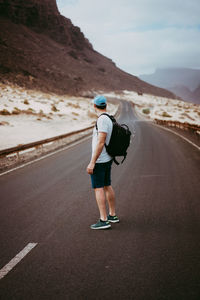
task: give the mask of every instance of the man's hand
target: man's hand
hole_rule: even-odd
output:
[[[107,133],[103,132],[99,132],[98,135],[98,139],[95,151],[94,152],[90,162],[87,168],[87,173],[89,174],[93,174],[94,166],[95,168],[95,163],[97,160],[102,151],[105,144],[106,137]]]
[[[93,172],[95,165],[94,163],[90,162],[87,167],[87,173],[89,174],[93,174]]]

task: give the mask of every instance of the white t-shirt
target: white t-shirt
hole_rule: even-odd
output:
[[[104,132],[107,133],[106,140],[106,145],[108,145],[111,137],[113,126],[113,124],[111,120],[108,116],[104,115],[102,115],[98,118],[97,123],[98,131],[96,129],[96,125],[93,130],[92,147],[92,155],[94,152],[97,144],[98,138],[98,132]],[[104,163],[109,161],[113,158],[107,153],[105,146],[104,147],[99,157],[96,162],[97,163]]]

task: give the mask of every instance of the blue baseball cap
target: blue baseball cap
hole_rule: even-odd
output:
[[[107,101],[107,100],[103,95],[99,95],[95,97],[93,101],[94,104],[98,106],[103,107],[106,105]]]

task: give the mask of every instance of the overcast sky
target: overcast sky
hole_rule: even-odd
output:
[[[122,69],[132,74],[137,75],[153,73],[156,68],[177,67],[200,68],[200,0],[99,0],[57,0],[58,7],[61,14],[71,19],[73,24],[80,27],[85,36],[92,44],[95,50],[110,58]]]

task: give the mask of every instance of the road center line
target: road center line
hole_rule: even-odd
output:
[[[5,265],[1,270],[0,268],[0,279],[1,279],[7,275],[23,258],[38,244],[36,243],[30,243],[21,251],[12,259],[11,259],[9,263]]]

